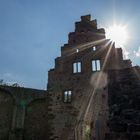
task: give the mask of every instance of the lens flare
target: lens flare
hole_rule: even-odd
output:
[[[114,43],[118,46],[122,46],[126,44],[128,38],[128,34],[126,26],[116,25],[114,25],[106,29],[106,38],[111,39],[111,41],[116,42]]]

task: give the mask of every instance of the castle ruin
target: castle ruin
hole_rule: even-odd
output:
[[[140,67],[138,66],[132,67],[130,59],[124,60],[123,57],[123,53],[121,48],[115,48],[115,43],[105,37],[105,29],[97,27],[97,20],[91,20],[90,14],[85,16],[81,16],[81,21],[75,23],[75,31],[68,34],[68,43],[61,47],[61,56],[55,59],[55,67],[48,72],[48,78],[47,91],[17,87],[0,86],[0,140],[139,140],[140,138]]]

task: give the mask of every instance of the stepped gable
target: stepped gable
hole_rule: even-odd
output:
[[[55,59],[55,66],[48,71],[48,78],[47,91],[28,88],[18,87],[0,86],[0,140],[62,140],[125,140],[140,140],[140,66],[132,67],[131,60],[127,59],[128,60],[123,59],[123,52],[121,48],[115,48],[115,44],[109,40],[105,38],[105,29],[98,29],[96,20],[91,20],[91,15],[81,16],[81,20],[75,23],[75,31],[68,34],[68,43],[61,47],[61,56]]]
[[[105,29],[98,29],[96,20],[91,20],[90,14],[85,16],[81,16],[81,21],[75,23],[75,31],[68,34],[68,43],[61,47],[61,56],[55,59],[55,64],[54,68],[49,70],[48,75],[48,90],[50,97],[52,100],[51,110],[50,113],[52,113],[54,117],[52,121],[52,127],[53,129],[51,139],[64,140],[78,140],[87,139],[90,137],[98,139],[102,138],[103,140],[106,132],[107,135],[108,126],[107,128],[108,112],[108,96],[110,96],[108,93],[108,71],[119,70],[125,69],[132,68],[131,61],[123,59],[123,52],[121,48],[115,48],[115,44],[109,40],[105,38]],[[100,136],[96,135],[100,133]],[[88,132],[86,131],[88,127]]]
[[[84,15],[86,16],[81,16],[81,21],[77,22],[75,22],[75,30],[74,32],[70,32],[68,35],[68,43],[66,44],[61,48],[62,56],[71,50],[71,46],[72,47],[83,44],[93,41],[101,40],[105,40],[105,30],[102,28],[98,29],[97,26],[97,22],[95,18],[95,20],[91,20],[91,15]]]
[[[69,45],[73,45],[81,43],[83,43],[91,41],[95,41],[100,39],[104,39],[105,37],[105,31],[102,27],[102,29],[98,29],[97,26],[97,21],[95,20],[91,20],[91,16],[89,15],[85,15],[87,16],[81,16],[81,21],[79,22],[75,22],[75,32],[73,32],[69,33],[69,37],[68,42]]]

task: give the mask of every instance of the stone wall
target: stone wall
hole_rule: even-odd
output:
[[[120,48],[115,48],[115,44],[105,38],[105,33],[104,29],[97,29],[97,20],[91,20],[90,15],[86,15],[81,17],[81,21],[75,23],[75,31],[70,33],[68,37],[68,43],[61,47],[61,56],[55,59],[55,67],[48,72],[48,91],[50,96],[52,100],[51,112],[54,116],[52,123],[54,129],[52,139],[57,140],[81,140],[97,138],[97,133],[100,133],[103,139],[104,134],[107,130],[106,122],[108,109],[107,102],[108,99],[107,79],[108,70],[115,69],[121,69],[131,67],[131,63],[130,60],[123,60],[122,49]],[[100,62],[101,69],[93,71],[92,68],[92,60],[99,60]],[[67,103],[64,103],[65,91],[71,91],[72,93],[71,102]],[[74,73],[74,68],[73,64],[77,62],[81,62],[80,72]],[[97,50],[92,50],[94,46]],[[102,122],[102,125],[101,125],[97,122]]]
[[[140,138],[140,67],[132,67],[134,68],[115,71],[109,71],[109,86],[108,84],[109,98],[108,102],[109,104],[109,116],[108,125],[110,129],[110,133],[106,134],[106,140],[139,140]]]
[[[25,118],[24,135],[24,140],[48,140],[49,132],[50,132],[49,127],[50,127],[48,122],[49,118],[48,111],[48,103],[46,99],[39,99],[41,100],[36,100],[32,101],[28,106],[27,105]]]
[[[48,91],[19,87],[0,86],[0,140],[91,140],[104,140],[104,136],[106,140],[140,140],[140,110],[139,106],[140,98],[139,94],[140,92],[140,68],[136,67],[132,68],[130,60],[123,60],[122,48],[115,48],[115,44],[105,38],[105,30],[97,27],[97,20],[91,20],[91,15],[81,16],[81,21],[75,22],[75,31],[68,34],[68,43],[61,47],[61,56],[55,59],[55,67],[48,72]],[[80,70],[74,73],[74,64],[80,62],[80,68],[75,67]],[[92,65],[93,60],[96,64]],[[98,59],[98,69],[97,69],[97,61]],[[108,124],[106,123],[108,119]]]
[[[51,127],[49,122],[52,118],[51,114],[48,114],[48,107],[50,103],[49,97],[46,96],[48,96],[47,91],[43,90],[32,89],[28,88],[16,87],[4,86],[0,86],[0,136],[0,140],[40,140],[49,139],[49,138],[51,134],[50,129]]]
[[[0,140],[8,140],[10,129],[11,131],[11,124],[12,126],[11,122],[12,122],[13,111],[15,103],[14,99],[13,98],[10,94],[9,92],[5,92],[5,90],[0,90]]]

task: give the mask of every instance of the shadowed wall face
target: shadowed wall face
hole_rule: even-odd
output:
[[[25,127],[24,140],[36,140],[34,139],[41,140],[48,140],[49,127],[48,122],[48,111],[47,109],[48,105],[46,100],[36,100],[32,102],[28,105],[26,112],[25,123]]]
[[[8,136],[11,129],[12,122],[13,112],[14,106],[14,102],[12,97],[9,93],[2,91],[0,91],[0,140],[8,140]]]
[[[109,118],[108,125],[110,129],[110,132],[106,134],[106,139],[104,140],[118,140],[116,139],[123,140],[140,140],[140,67],[134,67],[130,69],[126,69],[118,71],[117,70],[111,71],[109,73],[109,83],[108,85],[109,97],[108,101],[109,105]]]
[[[48,113],[48,98],[46,98],[46,91],[26,88],[21,87],[1,86],[0,87],[0,140],[25,140],[46,139],[46,140],[50,137],[47,135],[51,132],[49,130],[50,128],[48,122],[48,120],[50,120]]]

